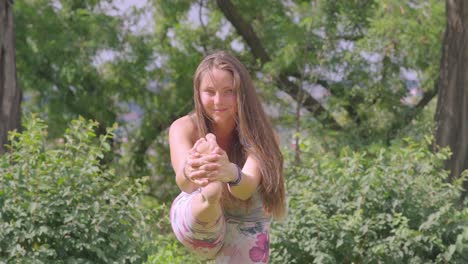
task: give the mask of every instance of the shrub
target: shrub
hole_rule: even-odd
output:
[[[345,148],[338,157],[324,156],[312,158],[301,166],[289,167],[288,178],[289,215],[286,221],[273,225],[272,263],[468,263],[468,210],[460,201],[461,184],[462,178],[450,185],[446,180],[448,173],[442,169],[441,163],[448,155],[447,151],[434,154],[429,149],[429,138],[422,143],[417,143],[410,140],[392,147],[371,149],[367,151],[353,152]]]
[[[201,260],[194,254],[188,251],[175,237],[171,231],[164,234],[159,234],[157,235],[153,245],[156,250],[156,252],[149,256],[146,264],[180,264],[189,263],[196,264],[207,263]],[[168,222],[166,226],[170,226]]]
[[[97,124],[82,119],[74,120],[66,132],[63,139],[52,144],[46,141],[47,130],[44,122],[35,118],[30,118],[26,121],[24,134],[12,133],[10,151],[0,158],[0,261],[23,263],[139,263],[144,261],[149,253],[148,245],[151,239],[152,212],[140,207],[140,196],[143,192],[143,180],[134,180],[118,177],[112,169],[105,168],[101,163],[104,154],[110,150],[108,139],[112,136],[112,132],[97,137],[93,131]]]
[[[159,217],[158,230],[159,230],[158,234],[155,234],[155,238],[151,246],[153,249],[153,253],[148,258],[145,264],[186,264],[184,263],[198,264],[207,263],[207,260],[202,261],[194,254],[188,251],[176,238],[172,230],[169,217],[170,203],[168,205],[164,204],[158,205],[153,203],[157,200],[151,200],[152,205],[147,205],[154,208],[155,207],[160,208]],[[175,185],[174,188],[178,188]]]

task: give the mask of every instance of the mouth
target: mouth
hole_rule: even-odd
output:
[[[222,112],[227,111],[227,108],[223,109],[214,109],[214,112]]]

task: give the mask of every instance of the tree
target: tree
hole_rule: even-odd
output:
[[[389,145],[412,120],[423,112],[425,106],[434,96],[433,83],[439,57],[440,33],[443,28],[443,15],[440,0],[339,1],[240,1],[236,0],[198,1],[185,0],[173,1],[161,0],[147,1],[153,6],[154,32],[134,35],[125,25],[137,18],[138,12],[126,18],[107,15],[103,6],[117,4],[112,1],[63,1],[37,0],[33,1],[18,1],[15,7],[18,79],[25,93],[35,96],[26,103],[35,111],[40,111],[49,124],[49,138],[62,135],[68,121],[79,115],[100,122],[99,131],[115,122],[127,125],[120,118],[126,113],[125,104],[139,105],[141,111],[140,120],[125,134],[129,142],[115,142],[116,160],[130,176],[154,175],[167,181],[172,172],[167,157],[166,130],[173,120],[187,113],[192,107],[192,83],[193,73],[199,61],[210,51],[223,49],[235,54],[246,64],[254,78],[260,94],[269,105],[280,110],[275,122],[287,128],[295,125],[307,134],[322,135],[317,144],[327,141],[328,149],[339,151],[343,142],[359,149],[381,141]],[[407,93],[407,88],[399,76],[400,67],[417,69],[420,73],[421,86],[425,91],[424,98],[414,109],[401,104],[399,99]],[[321,86],[331,94],[326,101],[315,98],[309,90],[314,86]],[[97,65],[93,62],[104,51],[114,53],[113,59]],[[371,62],[363,57],[362,53],[377,54],[382,60]],[[302,125],[295,122],[296,110],[300,111]],[[343,48],[342,42],[353,48]],[[302,107],[292,107],[297,101]]]
[[[230,0],[217,0],[217,5],[226,18],[235,28],[238,33],[249,47],[253,57],[258,60],[263,64],[264,64],[272,60],[264,48],[262,42],[258,37],[251,25],[247,23],[232,3]],[[325,114],[326,118],[322,118],[322,122],[334,128],[339,129],[340,125],[331,117],[329,115],[321,104],[308,93],[303,104],[308,110],[317,115]],[[296,75],[299,73],[295,73],[280,72],[275,78],[279,88],[295,98],[297,98],[302,91],[302,89],[288,79],[288,75]]]
[[[116,138],[115,148],[119,150],[121,134],[130,139],[131,148],[129,161],[131,169],[128,174],[141,175],[149,175],[145,170],[146,164],[145,153],[159,133],[169,126],[170,122],[189,109],[180,107],[183,102],[187,102],[190,95],[184,90],[191,87],[181,82],[173,94],[181,97],[167,96],[168,92],[161,89],[162,80],[171,74],[161,69],[151,70],[156,59],[152,51],[152,40],[147,35],[128,29],[133,25],[131,20],[136,20],[142,11],[136,10],[129,13],[117,15],[109,14],[108,11],[117,9],[113,1],[62,1],[38,0],[36,1],[17,1],[14,12],[17,23],[16,29],[18,81],[29,99],[24,105],[24,112],[41,112],[41,117],[45,119],[49,125],[49,138],[59,137],[66,128],[69,121],[79,116],[99,121],[98,134],[104,134],[106,128],[118,121],[121,125],[120,133],[127,125],[121,116],[129,112],[128,104],[138,105],[142,109],[144,121],[134,126],[128,133],[121,133]],[[177,98],[176,102],[166,99],[170,97]]]
[[[439,87],[437,108],[435,117],[436,127],[436,147],[450,147],[453,154],[446,162],[446,168],[451,171],[451,179],[459,177],[462,172],[468,168],[468,59],[468,2],[460,0],[446,0],[446,13],[447,21],[443,43],[443,52],[440,67],[438,86]],[[465,182],[465,190],[468,186],[468,182]]]
[[[16,41],[18,81],[34,106],[30,109],[24,109],[25,115],[28,111],[35,112],[41,112],[50,124],[49,137],[56,137],[61,135],[66,128],[68,122],[79,115],[99,122],[98,133],[105,134],[105,127],[109,127],[115,122],[116,116],[115,111],[113,87],[99,74],[95,63],[100,52],[104,50],[112,51],[119,50],[118,33],[121,28],[120,20],[93,9],[97,9],[101,1],[60,1],[38,0],[36,1],[17,1],[14,8],[14,12],[16,24]]]
[[[155,1],[156,10],[157,40],[169,51],[169,59],[176,51],[179,57],[192,57],[197,53],[201,55],[208,50],[219,49],[229,49],[243,60],[251,71],[258,76],[257,85],[269,102],[277,103],[277,93],[282,92],[281,100],[288,96],[287,105],[295,101],[302,101],[303,108],[308,114],[308,119],[317,127],[323,127],[352,136],[357,146],[369,145],[376,141],[383,141],[389,144],[421,111],[436,94],[433,83],[436,70],[433,66],[439,58],[441,12],[440,1],[409,1],[394,0],[381,2],[372,0],[360,1],[256,1],[255,3],[231,0],[205,1],[179,1],[177,6],[171,1]],[[420,72],[419,80],[425,96],[415,107],[401,105],[400,100],[407,92],[404,80],[399,76],[401,67],[411,68]],[[318,84],[331,93],[327,103],[320,102],[307,91]],[[381,58],[374,62],[362,57],[363,52]],[[354,47],[343,49],[343,43]],[[330,76],[339,76],[338,80]]]
[[[20,130],[20,123],[21,115],[20,111],[21,97],[21,91],[17,83],[16,73],[15,50],[15,44],[13,18],[12,5],[13,7],[13,0],[1,0],[0,3],[0,81],[0,155],[5,152],[5,145],[7,142],[8,131],[15,130],[13,129]]]

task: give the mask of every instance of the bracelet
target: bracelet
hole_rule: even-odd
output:
[[[237,169],[237,179],[234,181],[228,182],[229,186],[235,186],[239,185],[239,184],[242,179],[242,172],[239,166],[237,165],[235,165]]]

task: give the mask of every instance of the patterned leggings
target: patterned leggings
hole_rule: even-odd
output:
[[[211,222],[202,222],[194,218],[191,206],[193,197],[199,192],[197,191],[190,194],[183,192],[174,200],[171,208],[170,217],[172,228],[178,240],[192,252],[201,257],[207,259],[214,259],[216,263],[267,263],[269,255],[269,227],[270,223],[266,221],[248,222],[230,218],[223,215]]]

